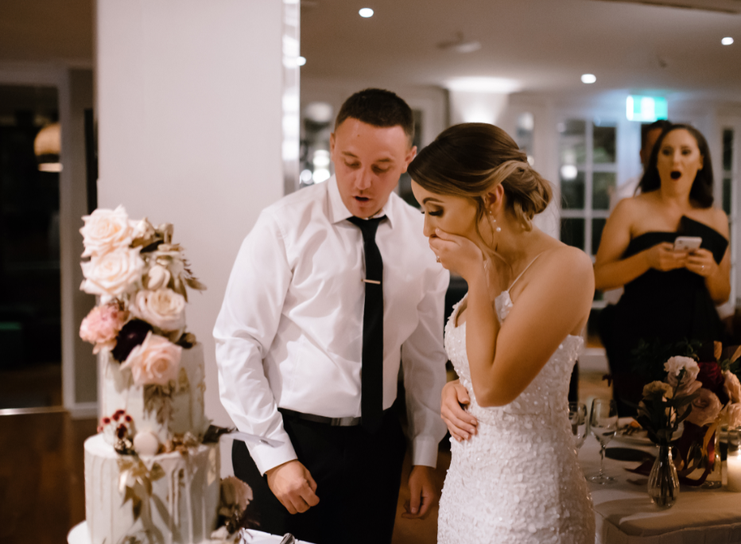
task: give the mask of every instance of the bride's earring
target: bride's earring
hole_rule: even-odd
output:
[[[497,226],[495,228],[496,222],[497,222],[495,218],[493,218],[493,213],[490,211],[488,212],[489,216],[490,222],[492,226],[497,233],[501,232],[501,227]]]

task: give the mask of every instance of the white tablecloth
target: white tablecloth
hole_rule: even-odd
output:
[[[76,526],[68,533],[68,544],[91,544],[90,538],[86,522],[82,522]],[[255,530],[248,531],[251,538],[249,540],[249,544],[279,544],[282,539],[282,536],[273,535]],[[297,541],[298,544],[310,544],[303,541]]]
[[[605,472],[616,479],[614,483],[605,485],[589,484],[595,508],[595,516],[597,524],[597,544],[741,544],[741,494],[728,491],[725,487],[715,490],[706,490],[682,485],[677,502],[670,509],[660,509],[652,504],[647,492],[647,477],[626,471],[625,468],[635,468],[641,463],[617,461],[605,458]],[[599,445],[596,439],[590,435],[579,453],[579,459],[586,476],[598,473],[599,467]],[[651,446],[642,447],[622,442],[616,438],[607,446],[639,448],[655,454],[656,447]],[[630,484],[627,479],[644,481],[643,485]]]

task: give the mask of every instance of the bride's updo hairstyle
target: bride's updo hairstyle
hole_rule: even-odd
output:
[[[501,183],[506,196],[507,211],[528,231],[532,229],[532,218],[545,210],[552,197],[551,185],[534,170],[527,161],[527,157],[508,134],[496,126],[484,123],[463,123],[451,127],[442,132],[431,144],[424,148],[408,166],[408,172],[413,180],[427,191],[442,195],[451,195],[469,198],[477,205],[477,225],[487,212],[485,196]]]

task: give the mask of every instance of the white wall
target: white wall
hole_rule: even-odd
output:
[[[153,223],[172,222],[175,226],[174,241],[183,244],[195,275],[209,287],[203,294],[193,293],[187,311],[188,327],[205,346],[207,383],[206,412],[216,423],[227,424],[229,420],[219,401],[212,331],[238,247],[262,209],[283,195],[282,150],[282,2],[270,0],[97,0],[96,80],[99,145],[99,207],[113,207],[123,203],[132,218],[148,217]]]

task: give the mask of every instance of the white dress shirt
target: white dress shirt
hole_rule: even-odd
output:
[[[352,217],[341,199],[334,176],[326,182],[290,194],[264,210],[239,250],[226,290],[223,304],[214,329],[221,401],[240,431],[283,442],[280,446],[247,444],[260,473],[297,457],[286,432],[278,407],[326,417],[359,417],[361,413],[361,360],[365,287],[363,238],[360,229],[345,219]],[[383,258],[384,330],[383,408],[388,409],[396,399],[399,368],[403,363],[413,465],[436,466],[438,444],[446,432],[440,416],[440,393],[444,384],[446,355],[442,343],[445,293],[450,278],[447,272],[437,263],[422,232],[423,216],[392,192],[382,212],[387,217],[379,225],[375,239]]]

